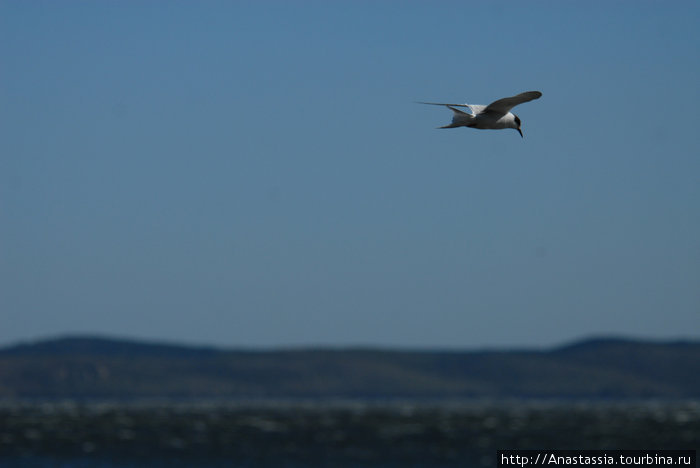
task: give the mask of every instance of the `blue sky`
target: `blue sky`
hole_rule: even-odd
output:
[[[453,348],[547,346],[598,334],[661,339],[700,338],[700,134],[696,114],[700,100],[700,4],[696,2],[56,2],[0,2],[0,340],[2,344],[57,335],[87,333],[223,346],[362,345]],[[485,104],[526,90],[541,90],[544,97],[514,109],[523,121],[524,140],[515,131],[435,130],[452,118],[448,109],[414,104],[420,100]]]

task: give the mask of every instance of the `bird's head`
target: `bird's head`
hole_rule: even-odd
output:
[[[515,128],[520,134],[522,139],[523,135],[523,134],[521,130],[521,122],[520,118],[516,115],[514,116],[515,126],[516,124]]]

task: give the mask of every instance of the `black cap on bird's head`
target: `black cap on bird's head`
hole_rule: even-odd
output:
[[[520,118],[516,115],[515,117],[514,115],[515,122],[517,126],[516,129],[520,134],[521,136],[521,138],[523,138],[523,134],[520,128],[521,126],[521,122]]]

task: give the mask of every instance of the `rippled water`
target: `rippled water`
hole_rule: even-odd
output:
[[[0,466],[70,467],[186,466],[283,467],[468,467],[495,466],[496,450],[536,448],[603,449],[697,449],[700,444],[700,401],[673,402],[599,403],[581,402],[463,402],[437,403],[395,402],[384,403],[350,402],[317,403],[309,402],[252,402],[30,403],[5,402],[0,405]]]

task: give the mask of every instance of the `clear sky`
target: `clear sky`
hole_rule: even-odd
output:
[[[548,346],[598,334],[661,339],[700,338],[700,25],[700,2],[439,2],[311,1],[26,2],[1,0],[0,5],[0,344],[59,335],[88,333],[232,347],[346,345],[458,348]],[[483,104],[527,90],[541,90],[544,97],[514,109],[523,121],[524,140],[515,130],[434,129],[451,121],[450,110],[414,103],[423,100]]]

